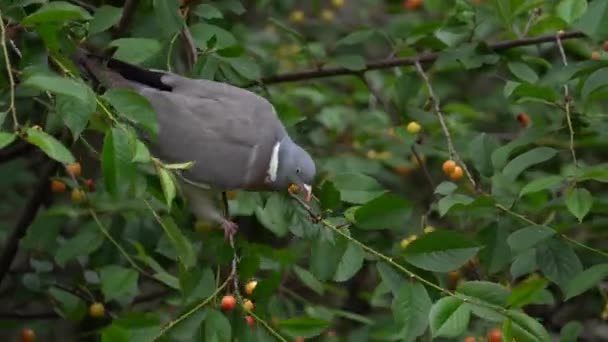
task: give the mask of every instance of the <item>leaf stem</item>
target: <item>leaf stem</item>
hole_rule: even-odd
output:
[[[15,104],[15,83],[12,72],[12,68],[10,58],[8,53],[7,44],[7,40],[5,24],[2,18],[2,13],[0,10],[0,45],[2,45],[2,49],[4,57],[5,63],[6,68],[9,81],[10,95],[10,103],[8,109],[11,113],[13,121],[13,128],[16,132],[19,128],[19,122],[18,122]]]

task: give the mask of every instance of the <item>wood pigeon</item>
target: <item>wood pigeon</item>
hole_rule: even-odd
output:
[[[105,59],[83,50],[77,50],[75,54],[76,61],[85,72],[107,87],[125,87],[136,91],[147,99],[155,109],[159,127],[158,142],[150,148],[159,159],[172,163],[194,162],[193,168],[183,172],[181,186],[184,194],[191,204],[193,213],[199,218],[208,219],[220,224],[231,238],[237,229],[237,225],[224,217],[214,197],[221,191],[237,190],[256,191],[284,191],[294,184],[304,191],[305,200],[310,200],[312,183],[316,172],[314,161],[308,153],[291,139],[280,121],[272,104],[264,98],[252,92],[228,84],[200,79],[191,79],[169,72],[146,69],[111,58]]]

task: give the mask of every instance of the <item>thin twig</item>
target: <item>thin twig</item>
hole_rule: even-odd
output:
[[[423,161],[416,149],[416,144],[411,145],[411,151],[418,164],[423,171],[424,175],[432,189],[430,190],[434,193],[436,186],[425,163]]]
[[[440,53],[436,52],[432,52],[410,57],[384,59],[367,63],[363,70],[353,70],[341,67],[329,68],[318,68],[266,77],[257,82],[252,83],[251,86],[261,83],[269,84],[299,81],[344,75],[358,75],[365,72],[373,70],[385,69],[399,66],[414,65],[418,62],[424,64],[433,62],[439,57]],[[493,44],[488,44],[489,49],[495,52],[498,52],[518,47],[553,42],[557,39],[554,34],[528,38],[523,38],[498,42]],[[561,40],[570,39],[582,38],[586,36],[582,32],[574,31],[565,33],[560,36]]]
[[[569,88],[566,82],[563,87],[564,89],[564,106],[566,118],[570,136],[570,144],[569,146],[575,168],[578,164],[574,147],[574,139],[575,133],[572,124],[570,112],[572,99],[569,93]],[[568,63],[564,48],[563,47],[560,36],[560,31],[556,35],[556,40],[557,44],[561,57],[563,63],[566,68]]]
[[[348,234],[339,229],[334,225],[321,217],[321,215],[317,213],[306,203],[300,198],[294,194],[290,194],[291,197],[296,200],[309,215],[312,221],[320,223],[325,227],[344,238],[350,242],[356,245],[366,252],[387,263],[401,273],[412,279],[432,288],[445,295],[457,298],[464,302],[468,302],[476,305],[490,309],[509,318],[508,310],[502,307],[484,302],[480,302],[470,297],[465,297],[458,293],[448,290],[418,275],[395,261],[390,257],[370,247]]]
[[[561,238],[569,242],[589,251],[596,253],[603,256],[608,257],[608,253],[592,247],[586,245],[576,240],[571,238],[564,234],[558,234]],[[531,225],[539,225],[538,223],[521,214],[515,212],[504,206],[500,204],[495,204],[495,207],[500,210],[527,223]]]
[[[472,185],[476,188],[476,183],[466,165],[464,161],[456,151],[452,141],[451,135],[448,128],[441,110],[440,100],[436,95],[430,82],[428,75],[424,71],[420,63],[416,62],[415,66],[418,73],[425,83],[429,94],[429,98],[432,103],[433,109],[438,118],[445,138],[447,142],[450,159],[454,159],[460,164]]]
[[[525,37],[527,36],[532,25],[537,18],[541,15],[542,11],[540,8],[534,8],[531,13],[521,37]]]
[[[176,325],[183,321],[206,305],[218,295],[229,283],[234,274],[231,273],[219,287],[208,297],[194,307],[190,310],[185,313],[174,320],[171,321],[161,328],[160,333],[155,337],[153,341],[157,341],[171,329]]]
[[[36,216],[39,208],[42,204],[46,195],[49,190],[49,178],[57,171],[59,163],[54,160],[48,160],[43,168],[34,192],[26,204],[14,229],[9,237],[5,241],[4,248],[0,257],[0,284],[7,273],[17,253],[19,244],[21,239],[25,234],[28,228]]]
[[[135,269],[143,275],[147,275],[147,273],[138,265],[135,262],[121,245],[110,235],[108,230],[104,226],[93,209],[89,209],[89,213],[97,224],[99,228],[106,237],[119,251],[127,260],[132,266]]]
[[[16,132],[19,128],[15,104],[15,82],[12,73],[12,68],[10,59],[7,47],[7,41],[5,25],[2,15],[0,10],[0,45],[1,43],[5,62],[5,66],[6,68],[9,81],[10,95],[10,101],[8,109],[11,113],[13,121],[13,128]]]

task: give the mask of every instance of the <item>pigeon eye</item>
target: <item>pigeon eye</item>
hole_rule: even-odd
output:
[[[296,174],[300,174],[301,173],[301,169],[299,168],[296,169]]]

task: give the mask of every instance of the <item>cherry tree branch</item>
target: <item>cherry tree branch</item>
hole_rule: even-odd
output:
[[[417,62],[421,64],[425,64],[433,62],[439,57],[440,53],[435,52],[410,57],[390,58],[377,61],[369,62],[363,70],[352,70],[341,67],[313,69],[271,76],[263,78],[257,83],[270,84],[292,82],[345,75],[358,75],[367,71],[383,69],[399,66],[413,65]],[[499,52],[518,47],[541,44],[543,43],[556,42],[557,38],[554,34],[535,37],[510,40],[489,44],[488,47],[495,52]],[[562,33],[559,38],[563,40],[581,38],[585,37],[584,33],[577,31]]]

